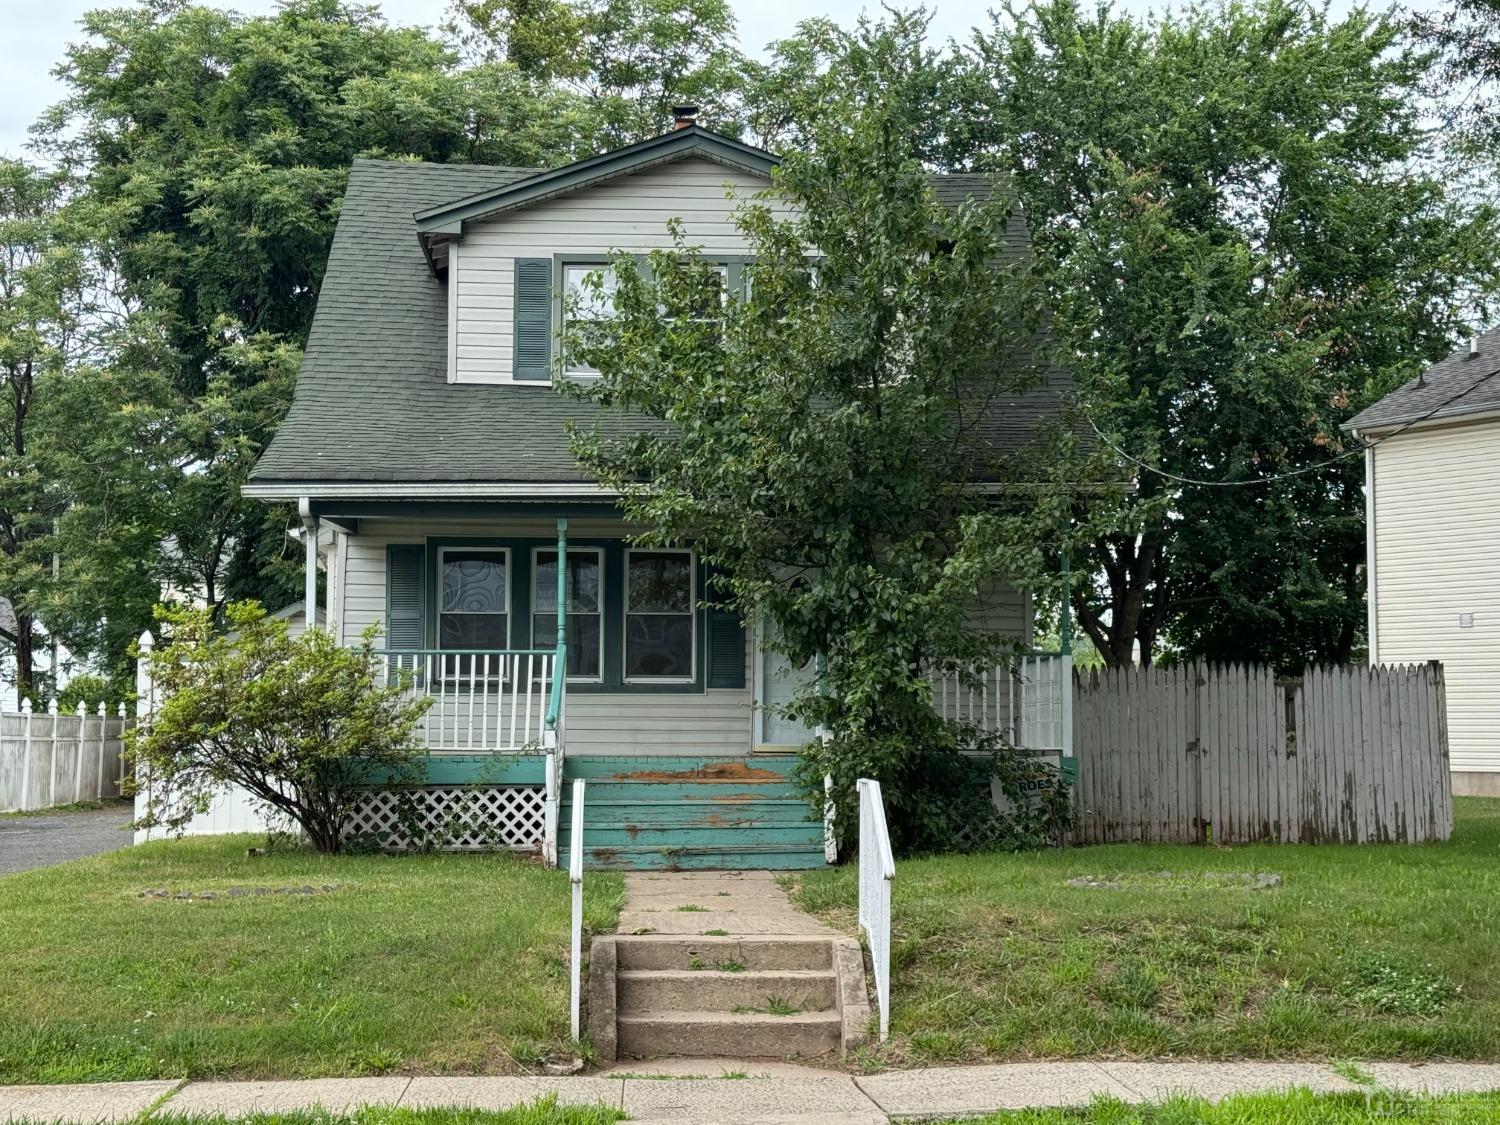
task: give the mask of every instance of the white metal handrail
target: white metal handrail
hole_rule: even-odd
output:
[[[879,1035],[882,1042],[888,1038],[890,997],[890,923],[891,889],[895,874],[894,862],[879,781],[860,778],[857,782],[860,822],[858,859],[859,867],[858,920],[868,943],[874,969],[879,1016]]]
[[[376,650],[374,656],[384,664],[388,683],[405,682],[409,697],[429,697],[434,701],[417,728],[421,747],[429,752],[489,753],[531,751],[541,746],[554,691],[554,650]]]
[[[574,780],[573,787],[569,865],[572,907],[571,929],[570,996],[571,1033],[575,1042],[580,1036],[581,1002],[581,968],[583,909],[583,837],[585,781],[580,778]]]

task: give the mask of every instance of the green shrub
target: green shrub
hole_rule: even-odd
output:
[[[310,629],[293,639],[284,620],[272,618],[254,601],[228,605],[224,616],[228,632],[218,632],[208,610],[160,607],[157,612],[170,640],[150,653],[149,664],[158,702],[148,723],[132,732],[127,748],[130,760],[150,777],[147,810],[137,826],[179,830],[233,785],[296,823],[319,852],[340,852],[346,848],[345,830],[362,786],[411,782],[422,751],[414,744],[414,731],[431,700],[405,698],[404,683],[385,684],[386,670],[372,652],[376,629],[366,630],[359,647],[344,649],[323,629]]]

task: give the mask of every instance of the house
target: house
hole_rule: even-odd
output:
[[[683,120],[662,136],[553,170],[362,160],[353,165],[290,414],[254,470],[244,492],[265,501],[296,503],[307,528],[307,602],[317,599],[316,567],[327,571],[326,624],[344,644],[378,624],[387,660],[436,701],[424,724],[428,782],[418,795],[432,817],[479,818],[515,846],[566,844],[565,782],[589,778],[586,835],[592,861],[617,865],[798,867],[824,862],[822,835],[784,780],[809,731],[776,712],[805,675],[773,658],[754,625],[702,605],[707,573],[691,547],[667,550],[634,547],[613,495],[580,473],[565,438],[565,422],[593,409],[554,391],[555,349],[567,295],[612,252],[671,248],[668,221],[675,218],[736,285],[747,247],[732,221],[737,201],[765,190],[775,160],[769,154]],[[988,710],[994,722],[1056,732],[1061,679],[1054,674],[1047,698],[1008,680],[987,693],[952,694],[948,707]],[[996,588],[980,606],[995,629],[1029,638],[1031,603],[1024,591]],[[1023,441],[1027,423],[1055,412],[1062,384],[1050,384],[1010,406],[1008,440]],[[989,184],[973,176],[937,179],[939,194],[955,202]],[[394,832],[395,812],[375,796],[368,827]],[[477,846],[478,829],[453,846]]]
[[[1445,670],[1452,779],[1455,794],[1500,796],[1500,328],[1491,330],[1352,418],[1344,428],[1365,442],[1369,659],[1372,664],[1441,661]]]

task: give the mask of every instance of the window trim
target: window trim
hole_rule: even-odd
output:
[[[586,553],[594,556],[598,575],[598,608],[592,615],[599,618],[598,673],[595,677],[567,675],[566,682],[570,684],[605,684],[605,639],[607,612],[606,584],[605,577],[606,558],[604,548],[595,546],[570,546],[567,553],[570,560],[576,555]],[[539,571],[539,558],[542,553],[557,553],[556,546],[537,546],[532,547],[531,556],[530,591],[528,633],[531,647],[536,648],[536,616],[539,612],[555,614],[555,606],[548,610],[539,610],[536,604],[537,583]]]
[[[628,685],[695,685],[699,683],[700,616],[698,562],[695,550],[688,548],[640,548],[627,546],[624,551],[621,581],[621,683]],[[689,581],[689,607],[686,613],[673,616],[687,616],[691,621],[690,674],[685,677],[630,676],[627,672],[629,637],[631,559],[634,554],[678,554],[687,556]]]
[[[442,643],[442,619],[445,613],[456,614],[466,611],[446,611],[442,608],[443,600],[444,557],[447,552],[497,554],[503,557],[506,608],[503,613],[491,612],[492,616],[504,616],[506,620],[506,643],[501,647],[501,651],[513,648],[514,624],[513,602],[511,596],[513,571],[511,550],[509,546],[448,544],[437,546],[434,570],[434,594],[433,649],[439,652],[461,652],[472,651],[465,649],[445,649]]]

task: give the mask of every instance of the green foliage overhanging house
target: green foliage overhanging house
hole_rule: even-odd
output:
[[[389,663],[436,699],[425,724],[426,786],[416,794],[437,818],[456,807],[484,821],[471,835],[567,854],[567,782],[588,778],[587,858],[598,865],[793,868],[825,863],[822,832],[784,778],[812,732],[777,711],[811,672],[788,667],[770,651],[756,625],[704,602],[711,575],[688,544],[673,550],[633,547],[614,495],[579,473],[564,426],[596,409],[553,390],[553,378],[588,378],[588,372],[559,370],[556,343],[584,277],[615,253],[671,248],[669,221],[675,218],[732,287],[740,283],[747,243],[734,224],[735,202],[767,188],[774,156],[683,120],[670,133],[555,170],[360,160],[352,169],[291,410],[251,476],[247,496],[297,504],[308,531],[307,600],[316,600],[318,568],[326,573],[325,625],[345,644],[379,622]],[[941,706],[970,709],[1041,751],[1061,747],[1059,661],[1023,685],[999,677],[981,700],[955,692]],[[1049,382],[997,408],[996,448],[1025,443],[1033,426],[1055,417],[1067,384],[1057,373]],[[977,599],[984,626],[1031,643],[1030,593],[996,585]],[[950,205],[992,188],[985,176],[935,176],[938,197]]]

